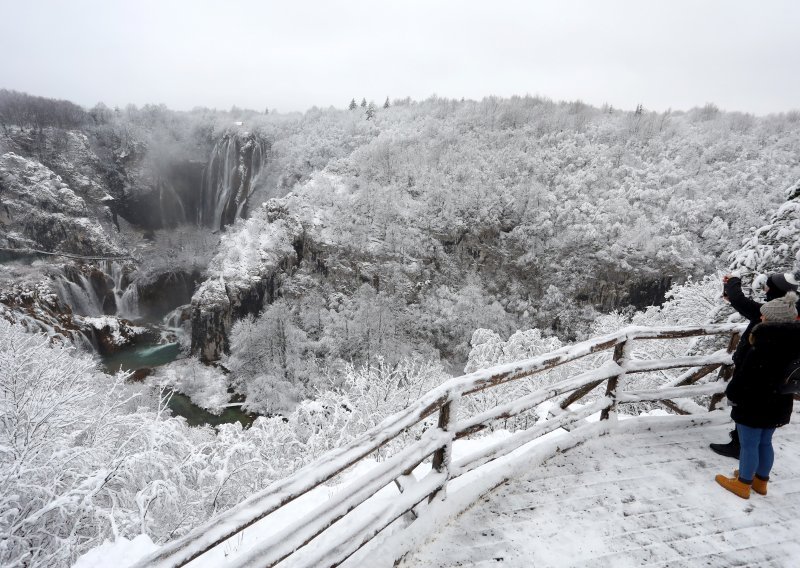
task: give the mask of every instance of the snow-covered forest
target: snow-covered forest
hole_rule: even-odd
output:
[[[71,103],[0,90],[0,563],[4,566],[66,566],[105,539],[145,534],[160,545],[355,437],[451,376],[552,351],[565,343],[635,325],[723,322],[731,313],[720,297],[719,276],[734,269],[751,281],[764,272],[797,268],[799,243],[800,112],[756,117],[706,106],[685,111],[624,110],[534,97],[403,100],[286,114],[241,110],[176,112],[161,106],[84,109]],[[181,356],[137,376],[104,371],[97,359],[135,345],[179,344]],[[260,415],[248,428],[238,423],[191,427],[167,407],[172,388],[216,414],[233,401]],[[471,398],[472,414],[598,363],[590,359]],[[698,347],[687,339],[665,345],[642,342],[637,358],[679,356]],[[662,373],[641,375],[642,389],[665,379]],[[388,444],[376,458],[392,454]]]
[[[313,262],[300,262],[297,270],[282,279],[280,298],[254,320],[245,319],[231,330],[229,368],[246,381],[249,404],[258,405],[258,384],[275,380],[262,369],[273,369],[280,379],[305,384],[323,369],[345,362],[366,363],[377,355],[392,363],[407,356],[443,361],[460,369],[467,357],[473,330],[488,327],[507,337],[516,330],[538,328],[565,340],[585,337],[599,314],[660,304],[669,286],[725,268],[728,254],[785,200],[784,189],[797,179],[799,171],[793,150],[799,130],[794,115],[761,119],[720,112],[712,105],[685,113],[624,112],[525,98],[507,100],[398,102],[368,121],[360,110],[311,112],[312,129],[335,126],[365,137],[346,157],[330,159],[322,172],[303,176],[290,194],[268,205],[225,235],[208,271],[233,288],[278,259],[264,261],[266,224],[299,235]],[[204,301],[203,289],[194,299]]]

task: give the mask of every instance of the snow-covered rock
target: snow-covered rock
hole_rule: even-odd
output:
[[[199,288],[192,298],[192,351],[199,353],[201,358],[206,361],[218,360],[227,349],[229,332],[234,322],[249,314],[257,314],[265,303],[270,303],[275,296],[282,272],[289,270],[297,264],[298,260],[295,244],[303,238],[303,227],[295,217],[266,206],[255,212],[251,218],[239,225],[222,239],[217,253],[207,270],[208,278]]]
[[[29,332],[46,334],[54,344],[68,344],[89,345],[88,339],[73,319],[69,306],[64,304],[52,288],[49,280],[40,280],[23,273],[17,267],[0,264],[0,318],[19,325]]]
[[[121,255],[125,252],[117,242],[114,236],[107,232],[90,210],[83,198],[78,195],[55,172],[38,162],[10,152],[0,156],[0,246],[9,249],[36,249],[48,252],[61,252],[78,255]]]
[[[144,327],[132,325],[128,321],[111,316],[102,316],[100,317],[91,317],[75,318],[80,322],[89,327],[92,331],[96,341],[98,350],[103,354],[115,353],[124,347],[134,343],[136,339],[148,334],[150,330]]]

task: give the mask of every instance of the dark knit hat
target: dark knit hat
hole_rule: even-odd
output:
[[[783,292],[796,291],[798,290],[798,284],[800,284],[798,280],[798,275],[794,273],[775,273],[770,275],[769,280],[774,286]]]
[[[784,296],[772,300],[762,305],[760,311],[765,320],[771,322],[779,322],[794,321],[798,314],[796,306],[798,298],[796,292],[789,291]]]

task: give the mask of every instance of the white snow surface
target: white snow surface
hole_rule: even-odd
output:
[[[754,495],[745,502],[714,483],[715,473],[731,474],[737,462],[710,452],[707,443],[725,441],[731,424],[726,411],[699,416],[679,417],[659,412],[629,420],[599,422],[594,414],[583,427],[570,431],[558,430],[522,447],[509,456],[449,483],[446,498],[419,510],[419,518],[412,523],[402,517],[343,564],[352,567],[387,568],[410,550],[400,565],[406,568],[495,565],[519,567],[576,566],[793,566],[800,551],[800,474],[800,415],[775,435],[776,460],[768,497]],[[337,486],[322,485],[187,565],[196,568],[239,565],[258,544],[298,521],[381,464],[366,459],[345,474]],[[107,543],[80,558],[75,568],[111,565],[126,568],[153,550],[121,539],[118,544]],[[309,566],[319,548],[355,526],[350,515],[280,566]],[[481,439],[457,441],[452,448],[454,461],[512,436],[510,432],[496,432]],[[353,519],[377,514],[399,496],[393,483],[356,509]],[[430,472],[430,464],[422,464],[413,473],[418,481]],[[95,563],[101,548],[105,562]]]
[[[719,566],[796,566],[800,548],[800,451],[800,416],[775,434],[776,459],[767,497],[754,494],[746,501],[722,489],[713,479],[718,472],[730,476],[738,462],[715,454],[707,447],[710,442],[726,442],[731,423],[723,412],[716,412],[709,424],[695,426],[685,417],[647,417],[618,423],[610,435],[594,438],[502,485],[438,531],[399,565],[404,568],[458,566],[552,567],[573,566]]]
[[[106,568],[110,567],[123,568],[130,565],[134,559],[142,557],[158,548],[147,535],[142,534],[131,540],[121,537],[117,538],[114,542],[107,541],[83,555],[76,562],[73,568]]]

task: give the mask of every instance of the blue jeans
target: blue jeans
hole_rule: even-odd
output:
[[[772,444],[772,437],[776,428],[753,428],[737,423],[736,427],[739,435],[740,445],[739,472],[739,478],[746,482],[751,482],[755,474],[763,479],[767,479],[772,468],[774,460],[774,452]]]

